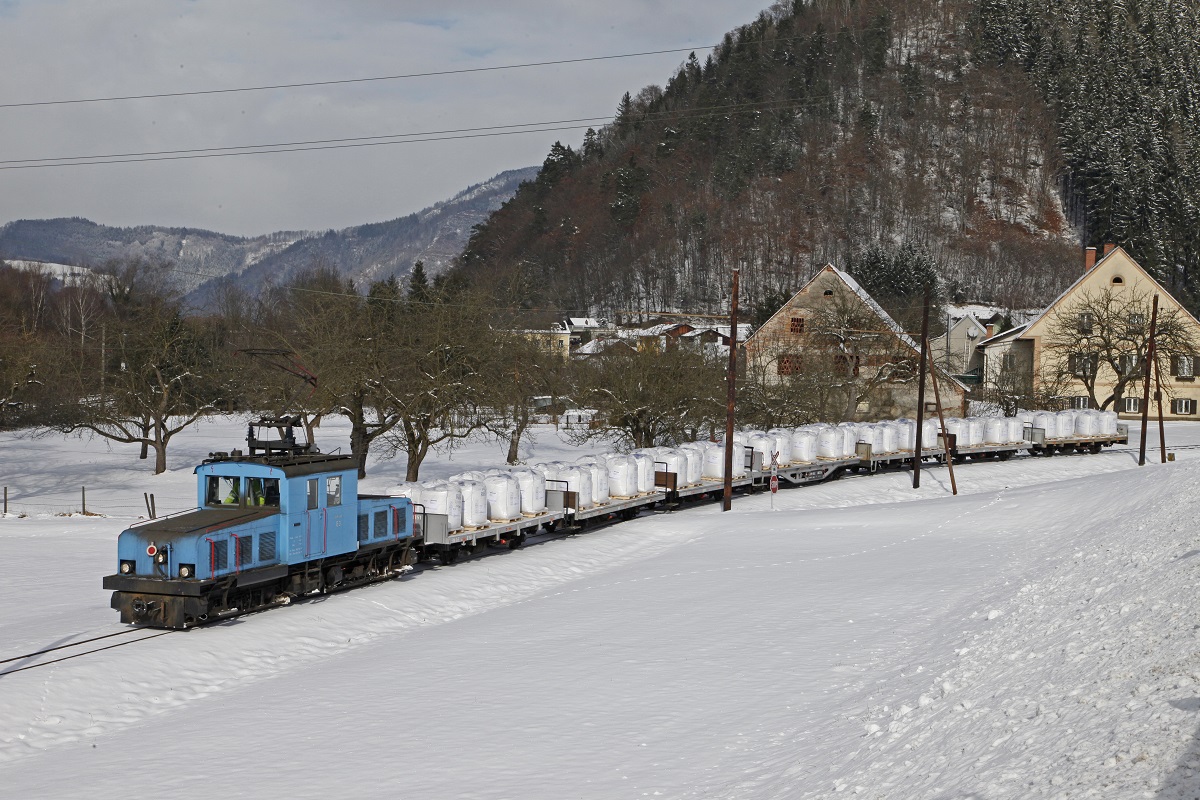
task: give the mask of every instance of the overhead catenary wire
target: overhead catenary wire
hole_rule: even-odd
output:
[[[0,109],[41,107],[217,95],[370,83],[465,74],[470,74],[625,59],[667,54],[714,50],[722,44],[703,44],[692,46],[603,55],[510,64],[362,77],[234,87],[79,98],[26,101],[0,102]],[[738,41],[743,45],[777,44],[797,41],[804,37],[776,37]]]
[[[242,87],[222,88],[95,97],[0,103],[0,109],[87,104],[111,102],[229,94],[316,87],[359,84],[476,73],[481,73],[622,59],[714,49],[717,45],[698,45],[688,47],[574,58],[481,67],[476,67],[340,79],[262,85]]]
[[[611,114],[562,120],[498,125],[445,130],[257,144],[120,153],[63,156],[0,160],[0,170],[19,170],[202,159],[294,152],[304,152],[494,137],[588,129],[596,123],[611,122],[615,119]],[[639,122],[664,122],[722,116],[728,113],[783,110],[814,101],[812,95],[802,98],[789,98],[664,111],[646,112],[640,116]]]

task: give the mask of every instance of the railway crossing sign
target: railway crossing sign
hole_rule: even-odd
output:
[[[771,473],[769,485],[771,494],[771,509],[774,510],[774,496],[778,491],[779,484],[778,475],[778,461],[779,453],[776,451],[772,451],[771,458]]]

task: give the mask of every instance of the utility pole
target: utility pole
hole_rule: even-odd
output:
[[[943,445],[946,463],[948,469],[953,495],[957,495],[957,487],[954,473],[953,458],[945,423],[936,374],[936,366],[930,363],[930,375],[935,397],[935,403],[939,422],[942,432]]]
[[[929,311],[930,307],[930,287],[926,284],[924,298],[919,366],[918,393],[913,463],[913,489],[919,488],[923,445],[922,436],[925,390],[925,380],[927,360]]]
[[[725,450],[723,504],[723,511],[731,511],[732,501],[732,473],[734,450],[733,436],[734,432],[735,414],[737,355],[737,342],[739,270],[734,268],[733,273],[730,315],[729,360],[727,379],[727,413],[725,437]]]
[[[1142,423],[1140,436],[1139,459],[1138,466],[1144,466],[1146,459],[1147,432],[1149,421],[1150,393],[1150,386],[1152,378],[1152,369],[1156,359],[1156,324],[1159,298],[1156,294],[1153,299],[1149,335],[1149,342],[1147,346],[1142,405]]]
[[[1165,431],[1162,398],[1161,369],[1158,362],[1158,357],[1156,352],[1154,366],[1154,370],[1156,383],[1155,396],[1157,405],[1161,458],[1161,463],[1166,463],[1167,459],[1167,454],[1165,442]]]

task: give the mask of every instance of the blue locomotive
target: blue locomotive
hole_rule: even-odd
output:
[[[330,591],[395,576],[407,570],[415,557],[413,504],[406,498],[357,494],[357,461],[352,455],[322,454],[308,441],[297,441],[297,418],[264,419],[248,427],[247,451],[214,452],[195,469],[199,507],[191,511],[147,521],[123,530],[118,539],[118,572],[104,578],[104,588],[114,590],[111,603],[123,622],[183,629],[227,613],[264,607],[310,593]]]

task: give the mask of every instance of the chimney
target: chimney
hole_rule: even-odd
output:
[[[1085,267],[1084,272],[1086,273],[1090,271],[1095,265],[1097,257],[1097,248],[1093,247],[1087,247],[1085,250]]]
[[[994,323],[987,323],[985,331],[985,338],[991,338],[994,334],[995,327]]]
[[[1117,246],[1113,243],[1106,243],[1103,248],[1103,256],[1106,256],[1113,251]]]

